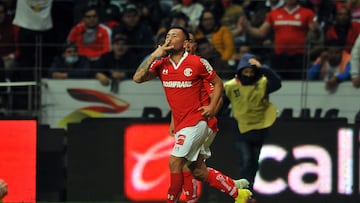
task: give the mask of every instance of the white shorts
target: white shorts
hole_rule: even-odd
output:
[[[197,160],[200,153],[207,159],[211,156],[210,146],[214,139],[216,134],[210,129],[205,121],[199,121],[195,126],[187,127],[180,130],[175,134],[175,144],[173,149],[171,155],[178,157],[183,157],[192,162]]]

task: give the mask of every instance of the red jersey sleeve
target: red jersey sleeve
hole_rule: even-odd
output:
[[[158,60],[154,60],[151,64],[149,70],[149,71],[153,72],[157,77],[159,74],[158,72],[161,65],[163,61],[163,59],[156,59]]]
[[[211,65],[206,59],[202,58],[200,58],[200,62],[201,62],[203,68],[202,69],[200,73],[200,75],[202,78],[206,80],[211,81],[215,78],[216,74],[216,73],[214,69]]]

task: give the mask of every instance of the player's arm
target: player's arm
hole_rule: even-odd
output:
[[[143,61],[138,67],[134,75],[133,76],[133,80],[137,83],[141,83],[152,79],[156,77],[154,73],[153,72],[149,70],[151,63],[156,59],[150,55],[147,59],[143,60]]]
[[[217,104],[216,103],[215,111],[215,115],[217,115],[221,108],[223,104],[223,99],[221,96],[220,98]],[[213,93],[212,93],[208,96],[210,96],[210,100],[213,100]]]
[[[215,115],[219,110],[222,104],[222,100],[223,82],[222,80],[217,74],[214,79],[211,82],[214,87],[213,92],[211,95],[210,104],[210,108],[213,109],[213,110],[209,116],[211,117]]]

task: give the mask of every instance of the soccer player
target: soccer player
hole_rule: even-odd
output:
[[[209,63],[204,59],[198,56],[192,55],[185,51],[186,45],[189,38],[188,32],[183,27],[171,27],[167,33],[165,43],[159,46],[152,52],[147,60],[140,64],[133,77],[134,82],[141,83],[153,79],[158,76],[162,83],[174,120],[175,144],[169,159],[170,177],[170,186],[168,190],[167,203],[172,203],[177,202],[183,186],[184,178],[182,171],[185,164],[188,166],[192,174],[197,180],[202,181],[234,198],[236,203],[244,203],[251,197],[252,193],[247,189],[239,189],[236,187],[233,179],[212,168],[208,168],[203,160],[207,157],[204,145],[209,137],[213,132],[208,126],[208,119],[213,117],[216,112],[216,107],[221,97],[223,87],[223,83]],[[203,93],[203,80],[209,81],[214,87],[212,100],[209,99],[209,95]],[[205,99],[209,101],[209,104],[204,103]],[[164,57],[159,60],[154,60],[161,57]]]

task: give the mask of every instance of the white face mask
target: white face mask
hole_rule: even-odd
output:
[[[65,59],[66,63],[70,64],[74,64],[75,63],[79,60],[78,56],[69,56],[65,57]]]

